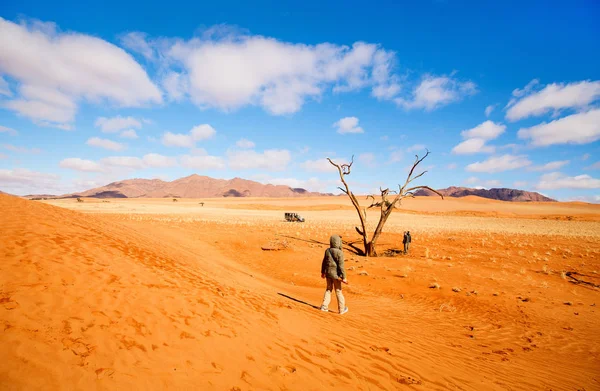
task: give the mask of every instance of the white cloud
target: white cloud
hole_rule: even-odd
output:
[[[144,155],[142,159],[144,163],[145,167],[153,167],[157,168],[172,167],[177,165],[177,162],[175,158],[169,157],[154,153],[150,153],[145,155]]]
[[[481,172],[494,173],[517,169],[531,165],[531,162],[524,156],[518,156],[506,154],[504,155],[491,157],[482,162],[476,162],[466,166],[466,171],[473,172]]]
[[[389,161],[390,163],[394,163],[402,161],[404,155],[402,150],[393,150],[390,155],[390,159]]]
[[[502,183],[500,180],[488,180],[484,182],[485,183],[483,184],[489,188],[500,187]]]
[[[204,124],[193,127],[188,134],[176,134],[169,132],[164,133],[162,137],[162,141],[163,145],[168,146],[191,148],[195,146],[196,142],[208,139],[213,137],[216,133],[215,129],[211,126],[207,124]]]
[[[246,149],[250,149],[255,147],[255,143],[249,140],[242,138],[236,142],[236,146],[240,148]]]
[[[416,144],[411,146],[406,149],[407,152],[414,152],[424,150],[426,149],[426,146],[423,144]]]
[[[372,153],[363,153],[358,156],[358,161],[368,167],[375,167],[376,165],[375,155]]]
[[[519,188],[525,188],[528,184],[528,182],[526,181],[515,181],[513,184],[514,187],[518,189]]]
[[[2,147],[7,150],[18,153],[28,153],[37,154],[41,152],[41,150],[37,148],[31,148],[31,149],[24,147],[20,147],[10,144],[2,144]]]
[[[161,168],[177,166],[177,159],[173,157],[169,157],[154,153],[149,153],[140,158],[129,156],[112,156],[100,159],[98,162],[76,158],[65,159],[60,162],[60,167],[81,171],[90,172],[102,172],[106,174],[117,174],[121,173],[115,168],[122,168],[134,170],[149,168]]]
[[[209,139],[215,136],[216,132],[216,130],[211,126],[207,124],[204,124],[193,127],[191,130],[190,133],[194,141],[200,141],[204,140]]]
[[[556,161],[550,162],[540,166],[533,166],[528,168],[528,170],[533,171],[555,171],[570,163],[569,159],[562,161]]]
[[[92,172],[101,172],[103,169],[101,165],[93,161],[77,158],[69,158],[62,160],[59,164],[60,167],[79,171]]]
[[[63,106],[54,102],[43,101],[39,100],[19,99],[7,101],[1,104],[6,108],[14,111],[21,115],[29,118],[35,123],[41,123],[45,126],[60,127],[67,130],[71,130],[75,115],[76,109],[75,103],[71,102],[67,105]]]
[[[497,138],[505,131],[506,126],[501,124],[497,124],[489,120],[484,122],[473,128],[461,131],[461,136],[466,139],[466,140],[458,144],[452,149],[452,153],[457,154],[491,153],[495,153],[495,147],[487,145],[486,142]]]
[[[8,97],[12,96],[12,91],[11,93],[10,88],[7,81],[1,76],[0,77],[0,95],[8,96]]]
[[[191,148],[195,145],[195,142],[191,136],[186,134],[176,134],[169,132],[165,132],[162,137],[162,141],[163,145],[168,146]]]
[[[473,176],[468,178],[463,182],[466,184],[471,184],[471,185],[476,183],[480,181],[479,178]]]
[[[186,96],[189,90],[188,81],[184,75],[180,73],[172,71],[169,71],[163,78],[161,81],[161,85],[166,92],[166,94],[169,100],[178,102],[183,100]]]
[[[308,160],[300,164],[301,167],[307,171],[318,172],[337,172],[337,168],[332,165],[326,158],[321,158],[323,159]]]
[[[499,151],[500,150],[504,150],[508,149],[512,150],[513,153],[515,153],[524,148],[524,146],[522,145],[512,143],[510,144],[509,144],[498,146]]]
[[[139,169],[144,168],[144,164],[142,159],[136,157],[120,156],[112,156],[114,157],[109,157],[101,159],[100,162],[102,165],[111,166],[121,167],[133,169]]]
[[[585,168],[587,169],[596,170],[600,169],[600,161],[597,162]]]
[[[162,83],[171,95],[187,94],[196,105],[202,108],[211,107],[229,111],[248,105],[258,105],[275,116],[297,112],[308,99],[319,99],[324,92],[331,88],[336,94],[368,87],[372,88],[372,95],[379,99],[392,99],[400,88],[397,82],[397,77],[391,74],[396,54],[384,50],[378,45],[358,42],[350,47],[326,43],[317,45],[293,44],[266,37],[248,35],[227,27],[211,28],[208,33],[188,41],[167,39],[157,46],[169,68],[177,68],[177,75],[169,74]]]
[[[88,139],[86,143],[88,145],[102,148],[115,151],[119,151],[125,148],[123,144],[106,139],[104,139],[96,137],[91,137],[93,138]]]
[[[17,135],[18,133],[17,131],[11,128],[3,126],[0,125],[0,133],[6,133],[10,135]]]
[[[372,72],[372,77],[374,84],[371,95],[380,100],[391,100],[400,92],[401,86],[398,82],[398,77],[392,74],[392,71],[395,65],[395,52],[388,52],[380,49],[375,52],[374,57],[374,64]]]
[[[102,117],[97,118],[95,122],[95,127],[101,127],[102,132],[109,133],[114,133],[118,132],[127,128],[141,128],[142,126],[141,122],[137,119],[130,116],[128,117],[117,116],[112,118]]]
[[[152,46],[147,42],[146,38],[147,38],[146,34],[139,32],[131,32],[124,35],[120,38],[121,45],[126,48],[135,53],[140,54],[147,59],[153,59],[155,54]]]
[[[58,187],[59,176],[54,174],[38,172],[16,167],[15,169],[0,169],[0,190],[13,194],[23,195],[28,194],[52,193],[56,191]]]
[[[333,124],[333,127],[337,128],[337,132],[341,134],[354,133],[364,133],[364,130],[358,126],[359,120],[357,117],[346,117],[339,120]]]
[[[536,186],[537,189],[545,190],[564,189],[566,188],[571,189],[593,189],[600,188],[600,179],[595,179],[588,175],[582,175],[571,177],[565,175],[559,172],[552,172],[554,173],[545,174],[541,176],[540,180]]]
[[[105,100],[122,107],[138,107],[151,103],[160,103],[162,99],[160,91],[150,80],[143,68],[127,53],[113,44],[92,36],[76,33],[60,33],[53,23],[34,22],[17,24],[0,18],[0,66],[0,72],[11,77],[18,85],[18,96],[15,100],[4,101],[3,106],[33,120],[48,126],[72,127],[78,102],[84,100],[92,103]]]
[[[121,131],[120,136],[120,137],[130,139],[136,139],[139,137],[134,129],[127,129],[129,130],[125,130]]]
[[[188,168],[201,170],[222,169],[226,168],[226,165],[224,161],[221,157],[206,155],[196,155],[192,156],[188,155],[185,155],[180,158],[180,162],[183,167]]]
[[[508,105],[509,106],[513,105],[517,100],[516,98],[519,98],[526,95],[531,93],[539,84],[539,80],[537,79],[533,79],[522,89],[517,89],[519,88],[514,89],[512,93],[513,98],[511,100]]]
[[[532,92],[533,87],[538,84],[536,79],[533,84],[531,83],[523,90],[514,90],[513,95],[517,98],[513,98],[509,103],[506,118],[511,121],[515,121],[534,116],[542,115],[550,111],[558,111],[562,109],[583,109],[600,97],[600,81],[583,81],[566,84],[562,83],[556,83],[550,84],[541,90],[536,92]]]
[[[446,168],[449,170],[453,170],[457,168],[458,167],[456,163],[451,163],[446,166]]]
[[[310,147],[306,146],[301,148],[297,151],[301,154],[305,154],[309,152],[310,151]]]
[[[591,155],[588,153],[584,153],[586,154],[582,155],[581,160],[585,161],[588,160]]]
[[[291,160],[291,155],[288,150],[273,149],[269,150],[265,150],[262,154],[253,150],[231,150],[227,151],[227,155],[229,167],[234,170],[249,169],[264,169],[272,171],[284,171]]]
[[[487,153],[495,153],[495,147],[486,145],[486,140],[479,138],[472,138],[464,141],[455,146],[452,150],[452,154],[464,154]]]
[[[495,109],[496,105],[490,105],[485,108],[485,113],[486,117],[489,117],[493,111]]]
[[[600,139],[600,109],[596,109],[587,112],[575,114],[547,123],[543,123],[529,128],[522,128],[517,132],[519,139],[530,139],[532,145],[537,146],[547,146],[555,144],[584,144],[593,142]]]
[[[450,76],[441,76],[425,75],[419,85],[414,88],[412,95],[409,99],[399,98],[395,99],[396,104],[407,109],[421,108],[427,111],[431,111],[438,108],[461,100],[467,96],[474,95],[477,91],[476,86],[473,82],[469,81],[462,82]]]
[[[0,153],[0,159],[6,159],[8,156],[2,153]]]
[[[471,138],[478,138],[486,140],[491,140],[495,139],[501,135],[506,130],[506,126],[502,124],[497,124],[489,120],[486,121],[471,129],[465,130],[461,132],[461,136],[466,139]]]

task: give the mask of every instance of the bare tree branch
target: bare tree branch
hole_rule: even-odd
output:
[[[417,186],[406,190],[406,192],[411,192],[418,189],[426,189],[431,191],[438,195],[443,199],[444,199],[444,196],[438,191],[428,186]]]
[[[356,196],[351,192],[347,183],[343,177],[350,174],[354,156],[352,156],[351,162],[347,164],[337,164],[329,158],[326,159],[338,169],[339,176],[344,188],[338,187],[349,197],[359,216],[362,227],[355,227],[356,232],[363,237],[363,242],[365,250],[363,255],[370,256],[376,256],[375,246],[378,239],[388,218],[394,209],[399,207],[403,198],[415,198],[415,191],[419,189],[425,189],[429,190],[443,198],[442,194],[428,186],[416,186],[407,188],[410,183],[426,174],[427,170],[413,177],[416,168],[429,154],[429,150],[426,150],[426,154],[420,158],[417,154],[413,164],[403,185],[398,185],[399,191],[380,188],[379,201],[376,200],[375,195],[367,195],[366,200],[372,199],[371,205],[366,208],[361,208]],[[380,207],[380,218],[370,242],[366,230],[367,209]],[[391,202],[388,198],[389,194],[396,194]]]

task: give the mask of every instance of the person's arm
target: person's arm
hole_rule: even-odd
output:
[[[340,251],[339,254],[338,261],[337,259],[338,267],[338,273],[344,282],[346,282],[347,278],[346,271],[344,265],[344,255],[342,251]]]
[[[327,251],[328,251],[327,249],[324,254],[323,261],[322,259],[321,274],[321,278],[325,278],[326,268]]]

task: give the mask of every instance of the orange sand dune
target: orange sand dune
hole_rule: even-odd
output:
[[[318,276],[321,258],[330,234],[340,232],[347,242],[357,239],[349,220],[354,212],[341,210],[337,220],[330,220],[328,211],[314,211],[312,224],[285,224],[268,212],[242,210],[235,220],[213,213],[206,219],[197,211],[194,218],[155,211],[173,211],[130,202],[94,205],[58,204],[81,209],[84,213],[0,194],[0,347],[0,389],[142,389],[263,390],[382,389],[465,390],[600,389],[599,290],[570,283],[560,272],[570,270],[594,278],[600,270],[600,234],[593,223],[567,221],[543,222],[568,233],[567,237],[526,229],[523,220],[504,219],[492,225],[494,231],[457,229],[460,217],[453,217],[453,226],[441,230],[417,229],[410,256],[363,259],[345,247],[350,284],[345,290],[350,312],[342,316],[317,310],[324,284]],[[397,248],[405,220],[396,220],[380,240],[380,251]],[[282,244],[283,251],[264,252],[259,247],[273,241]],[[428,218],[429,224],[438,224],[442,217]],[[442,289],[427,288],[436,281]],[[575,236],[580,226],[587,234]]]

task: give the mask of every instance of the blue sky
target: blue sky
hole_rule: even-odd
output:
[[[171,180],[194,173],[220,178],[240,177],[320,191],[334,191],[339,181],[324,158],[342,161],[356,157],[350,178],[358,194],[402,183],[415,154],[432,153],[423,164],[429,171],[420,183],[438,188],[452,186],[517,188],[536,191],[561,200],[578,199],[600,203],[600,24],[600,7],[596,1],[548,2],[415,1],[362,3],[342,2],[219,2],[210,4],[106,1],[93,5],[63,1],[25,1],[0,3],[0,190],[17,194],[74,192],[128,178],[157,178]]]

